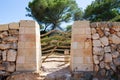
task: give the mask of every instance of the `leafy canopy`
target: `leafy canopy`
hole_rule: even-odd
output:
[[[85,11],[84,18],[89,20],[92,21],[120,21],[120,0],[96,0],[92,2],[92,4],[87,7]]]
[[[46,30],[49,26],[49,29],[53,29],[52,30],[56,28],[56,27],[59,28],[60,28],[60,24],[63,22],[68,22],[72,20],[80,20],[82,16],[82,12],[80,8],[79,9],[75,1],[76,0],[34,0],[31,2],[29,2],[28,7],[26,9],[28,12],[27,16],[31,17],[38,21],[39,24],[43,26],[44,26],[44,30]]]

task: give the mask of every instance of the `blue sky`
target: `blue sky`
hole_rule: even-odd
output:
[[[28,14],[27,13],[25,9],[25,7],[27,7],[29,1],[32,1],[30,0],[1,0],[0,3],[0,24],[4,24],[12,22],[19,22],[21,20],[32,20],[32,18],[24,16],[26,15],[24,14]],[[79,7],[83,8],[84,9],[85,9],[87,5],[91,3],[93,0],[76,0],[77,4],[78,2]]]

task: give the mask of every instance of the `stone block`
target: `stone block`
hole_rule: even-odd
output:
[[[91,31],[92,35],[96,33],[97,32],[95,28],[91,28]]]
[[[104,52],[111,52],[111,50],[110,46],[106,46],[108,47],[104,47]]]
[[[94,64],[99,64],[99,59],[97,55],[95,55],[93,56]]]
[[[17,42],[18,41],[18,37],[9,36],[5,38],[2,40],[9,42]]]
[[[85,57],[84,58],[84,63],[87,64],[93,64],[93,60],[91,56],[87,56]]]
[[[101,47],[93,47],[93,54],[96,55],[104,55],[104,49]]]
[[[21,20],[20,23],[20,27],[26,27],[24,28],[29,27],[34,27],[36,25],[35,21],[31,20]]]
[[[118,44],[120,43],[120,38],[114,34],[112,34],[109,38],[110,42],[111,41],[113,42],[111,43]]]
[[[7,31],[3,31],[5,32],[0,33],[0,38],[2,38],[2,39],[8,36],[8,32]]]
[[[98,33],[96,33],[92,35],[92,39],[99,39],[100,38]]]
[[[80,64],[83,63],[84,60],[83,57],[74,57],[73,62],[76,63]]]
[[[15,50],[10,49],[9,51],[8,49],[7,57],[7,61],[16,61],[16,59],[17,51]]]
[[[37,37],[33,34],[23,34],[25,35],[21,34],[19,36],[19,41],[27,42],[25,41],[31,42],[35,42],[36,41],[35,37]]]
[[[101,40],[93,40],[93,46],[98,46],[98,47],[102,46],[102,45],[100,41]]]
[[[14,21],[14,23],[10,23],[9,25],[9,29],[19,29],[19,23],[15,23]]]
[[[101,41],[103,45],[107,46],[109,43],[108,38],[107,37],[103,37],[99,39],[101,40],[99,41]]]
[[[90,28],[85,28],[85,33],[87,34],[91,34],[91,28],[89,27]]]
[[[9,63],[7,66],[6,71],[10,72],[14,72],[15,70],[15,63]]]
[[[112,58],[117,58],[119,56],[119,52],[115,51],[116,52],[112,52]]]
[[[8,25],[9,24],[3,24],[1,25],[0,26],[0,31],[2,31],[9,30]]]
[[[0,49],[2,50],[9,49],[10,48],[10,44],[0,44]]]
[[[20,36],[19,34],[18,47],[18,52],[16,64],[16,71],[22,71],[20,72],[26,71],[34,72],[33,71],[39,72],[39,70],[41,66],[41,53],[40,38],[40,33],[39,26],[36,22],[32,21],[27,21],[28,20],[24,21],[20,21],[20,25],[19,32]],[[35,32],[32,32],[33,31]]]
[[[104,57],[104,61],[107,62],[112,62],[112,55],[108,53],[106,53]]]
[[[73,66],[72,70],[75,71],[93,71],[93,64],[73,64]]]
[[[6,50],[2,52],[2,60],[5,61],[6,61],[7,57],[7,50]]]
[[[9,30],[9,34],[14,35],[18,35],[19,33],[19,31],[17,30]]]
[[[35,34],[35,30],[34,27],[25,27],[25,29],[24,33],[27,34]]]
[[[77,49],[71,50],[71,53],[73,53],[73,57],[77,57],[84,56],[84,52],[83,48],[81,48]]]

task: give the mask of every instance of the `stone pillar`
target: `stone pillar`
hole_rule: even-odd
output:
[[[35,21],[29,20],[23,20],[21,21],[20,22],[19,36],[18,45],[18,52],[16,64],[16,71],[28,71],[32,72],[30,71],[34,72],[32,71],[38,72],[40,70],[41,62],[41,54],[40,39],[40,31],[39,26]]]
[[[72,29],[72,35],[71,50],[71,67],[72,71],[93,71],[93,66],[92,53],[92,49],[91,34],[90,25],[89,21],[77,21],[73,24]]]

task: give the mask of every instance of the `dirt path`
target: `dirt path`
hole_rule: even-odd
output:
[[[42,64],[42,68],[41,77],[45,78],[47,80],[57,80],[55,79],[59,80],[56,78],[61,78],[59,79],[64,80],[63,78],[69,77],[70,75],[69,64],[70,66],[70,56],[69,55],[59,54],[53,54],[49,56]],[[43,56],[42,59],[46,57],[44,56]]]

